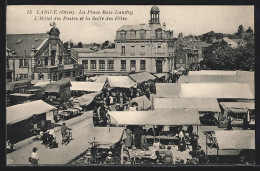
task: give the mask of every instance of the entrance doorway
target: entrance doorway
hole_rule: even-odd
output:
[[[158,73],[162,73],[162,60],[157,60],[156,63],[156,72]]]

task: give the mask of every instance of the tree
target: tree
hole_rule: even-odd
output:
[[[251,27],[248,27],[247,31],[246,29],[246,33],[253,33],[253,31]]]
[[[78,47],[79,48],[83,48],[83,46],[82,42],[78,42],[77,48]]]

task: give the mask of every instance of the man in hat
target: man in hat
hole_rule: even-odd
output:
[[[108,155],[105,159],[104,164],[114,164],[114,156],[113,158],[112,153],[113,152],[109,151]]]
[[[34,165],[38,165],[39,157],[37,153],[37,149],[35,146],[32,151],[34,152],[31,153],[30,160],[31,164]]]

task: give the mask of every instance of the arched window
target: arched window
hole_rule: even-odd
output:
[[[132,30],[130,32],[130,39],[135,39],[136,37],[136,31]]]
[[[145,39],[146,31],[142,29],[140,32],[140,37],[141,39]]]

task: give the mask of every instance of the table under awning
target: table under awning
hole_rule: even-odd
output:
[[[140,72],[142,73],[138,73],[129,75],[129,77],[133,79],[135,82],[140,83],[151,80],[155,80],[157,78],[151,74],[147,72]]]
[[[111,118],[111,122],[114,124],[123,125],[163,125],[167,126],[180,125],[200,125],[199,114],[197,110],[174,109],[159,109],[161,110],[141,111],[109,111],[109,114]]]
[[[136,83],[131,80],[128,76],[108,76],[108,83],[111,88],[130,88],[136,85]]]
[[[46,103],[41,100],[37,100],[37,101],[30,102],[22,104],[14,105],[6,108],[6,124],[11,124],[24,120],[33,116],[34,115],[36,115],[49,112],[50,111],[56,109],[55,107],[50,105]]]
[[[88,140],[91,140],[88,142],[94,146],[92,147],[98,148],[109,149],[114,146],[114,145],[120,141],[125,139],[126,138],[126,134],[124,130],[126,128],[122,127],[90,127],[92,128],[88,128],[87,137]]]
[[[219,131],[215,131],[215,135],[218,145],[219,149],[223,149],[221,150],[228,149],[255,149],[255,131],[253,130],[232,130],[230,131],[226,130],[223,130]]]
[[[153,103],[154,109],[172,108],[177,109],[198,109],[199,111],[216,112],[220,112],[220,110],[218,102],[216,98],[177,98],[171,97],[173,98],[155,98],[153,99]]]
[[[82,91],[97,92],[102,90],[104,86],[104,83],[88,82],[81,82],[71,81],[71,85],[72,85],[70,89],[72,91]]]

